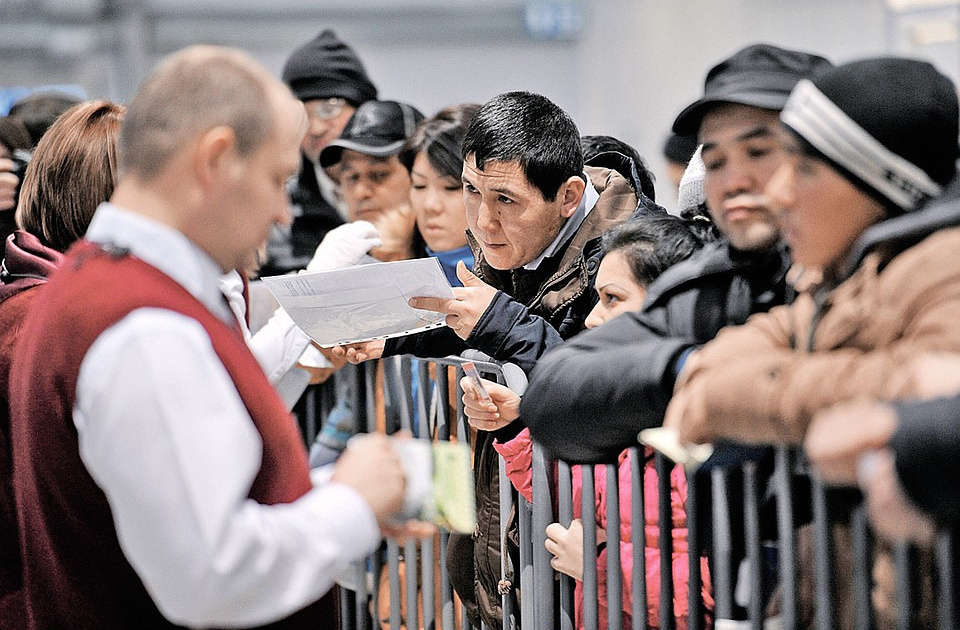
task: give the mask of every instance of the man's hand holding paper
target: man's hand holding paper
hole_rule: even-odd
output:
[[[461,260],[457,266],[457,276],[465,286],[453,288],[453,299],[426,297],[414,297],[409,302],[410,306],[419,309],[438,312],[446,314],[446,324],[461,338],[466,340],[472,332],[480,318],[496,295],[497,290],[484,282],[469,270]]]

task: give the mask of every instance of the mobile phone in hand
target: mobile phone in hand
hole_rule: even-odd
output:
[[[491,397],[482,384],[480,375],[474,363],[470,362],[466,362],[461,365],[465,374],[465,375],[469,377],[476,390],[480,398],[485,401],[492,401]]]

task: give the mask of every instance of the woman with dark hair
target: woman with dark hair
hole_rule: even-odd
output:
[[[451,286],[463,286],[456,274],[457,262],[461,261],[472,270],[474,258],[466,239],[467,223],[461,181],[462,167],[461,142],[468,126],[480,106],[473,104],[463,104],[445,108],[429,119],[422,121],[398,157],[411,173],[412,184],[410,203],[416,215],[416,229],[414,237],[414,249],[418,256],[431,256],[438,259]]]
[[[94,101],[79,104],[64,113],[42,138],[26,171],[16,218],[20,228],[8,240],[0,278],[0,627],[18,629],[26,626],[26,614],[19,591],[21,587],[21,568],[11,474],[8,379],[12,353],[24,318],[39,289],[63,259],[63,251],[83,236],[97,206],[112,194],[117,175],[117,160],[120,129],[126,108],[106,101]]]

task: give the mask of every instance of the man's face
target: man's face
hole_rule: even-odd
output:
[[[575,211],[582,195],[582,186],[576,196],[566,193],[569,181],[562,186],[554,201],[546,201],[539,189],[530,184],[518,162],[486,162],[482,171],[477,168],[474,156],[470,153],[464,161],[462,179],[467,221],[470,231],[478,241],[487,263],[496,269],[507,270],[519,268],[535,259],[555,239],[564,223]]]
[[[800,152],[792,138],[786,141],[791,156],[782,164],[768,183],[767,192],[778,208],[783,238],[790,245],[792,257],[797,263],[806,267],[828,270],[842,261],[860,234],[871,225],[882,219],[885,213],[883,207],[824,162]]]
[[[345,102],[338,107],[334,107],[333,111],[339,110],[335,115],[329,115],[331,99],[316,99],[303,102],[308,118],[309,124],[301,144],[302,152],[313,162],[318,164],[320,153],[329,143],[338,138],[355,111],[354,107]]]
[[[709,111],[703,119],[700,129],[700,140],[703,144],[702,156],[706,169],[704,183],[708,207],[712,218],[734,247],[743,251],[756,251],[769,248],[779,240],[779,231],[775,215],[764,192],[767,182],[786,157],[780,142],[780,126],[777,112],[739,104],[723,104]]]
[[[342,194],[351,220],[365,220],[374,222],[386,211],[408,203],[411,182],[409,173],[396,156],[391,156],[384,158],[369,156],[350,149],[344,149],[339,165],[341,169],[340,182]]]
[[[249,156],[234,156],[234,167],[230,171],[226,185],[225,210],[220,216],[225,217],[220,229],[224,236],[222,242],[229,248],[226,270],[233,268],[242,269],[255,259],[258,248],[266,240],[272,225],[290,223],[289,198],[287,192],[287,181],[298,173],[300,165],[300,141],[306,127],[306,119],[300,102],[280,94],[275,97],[275,125],[273,135]]]

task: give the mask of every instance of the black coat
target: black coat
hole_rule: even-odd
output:
[[[638,431],[661,423],[673,389],[678,359],[687,349],[708,342],[724,326],[742,324],[752,314],[786,302],[787,290],[785,279],[790,260],[783,246],[750,255],[731,248],[725,239],[709,245],[692,258],[667,270],[651,286],[642,312],[626,314],[598,328],[583,333],[543,357],[535,367],[520,412],[533,436],[552,456],[576,463],[613,461],[624,448],[636,444]]]

